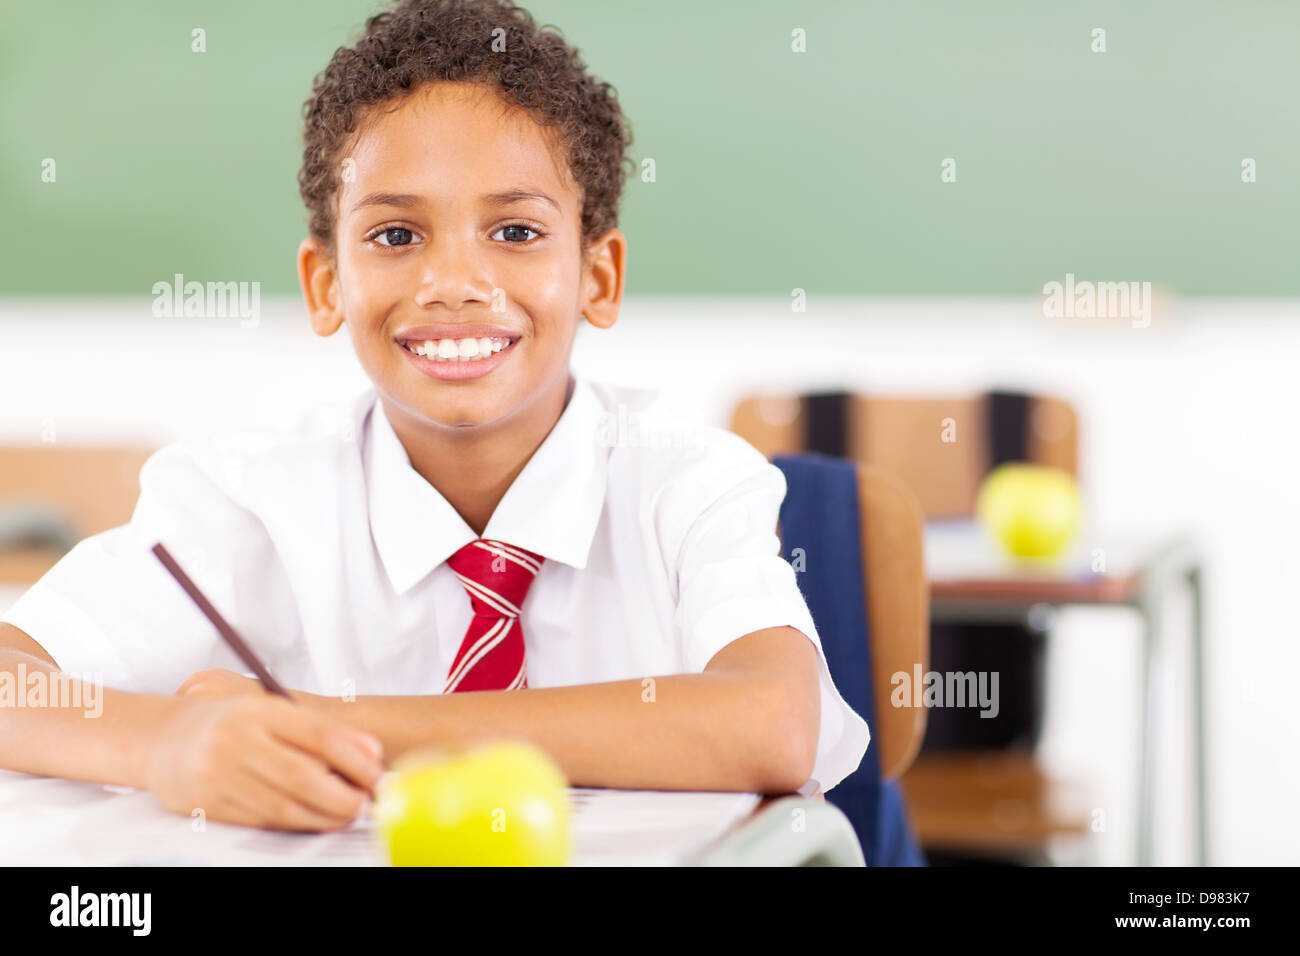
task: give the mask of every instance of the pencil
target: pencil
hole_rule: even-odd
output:
[[[152,547],[152,551],[168,571],[216,628],[222,637],[235,653],[254,674],[266,690],[291,700],[291,696],[274,678],[248,645],[222,616],[183,570],[179,566],[163,544],[159,542]]]

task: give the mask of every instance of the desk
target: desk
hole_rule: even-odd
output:
[[[314,834],[262,830],[209,821],[199,821],[167,812],[150,792],[0,770],[0,865],[105,866],[128,865],[384,866],[368,818],[341,832]],[[823,800],[792,795],[762,799],[757,794],[661,792],[573,789],[574,866],[751,865],[862,865],[862,853],[850,824],[839,810]]]
[[[1017,564],[996,553],[987,537],[972,522],[934,522],[927,527],[925,547],[931,598],[931,618],[936,621],[1026,621],[1037,606],[1094,605],[1128,606],[1142,615],[1142,738],[1138,776],[1138,816],[1136,858],[1138,865],[1151,865],[1152,831],[1156,817],[1153,798],[1154,748],[1158,739],[1153,666],[1172,589],[1179,581],[1187,583],[1191,597],[1190,657],[1191,703],[1190,725],[1193,749],[1196,864],[1206,866],[1207,827],[1206,794],[1204,642],[1202,568],[1197,550],[1191,541],[1176,537],[1154,545],[1133,543],[1102,556],[1106,570],[1093,571],[1095,556],[1077,549],[1051,565]]]
[[[865,866],[862,850],[851,823],[841,811],[819,795],[812,798],[792,796],[766,798],[748,818],[703,852],[690,860],[692,866]]]

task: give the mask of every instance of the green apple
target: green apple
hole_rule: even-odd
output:
[[[1073,476],[1061,469],[1013,461],[995,468],[984,480],[977,496],[976,511],[981,522],[1012,556],[1030,558],[1052,558],[1063,552],[1075,534],[1081,518],[1080,496]]]
[[[566,864],[570,851],[570,813],[566,778],[546,752],[524,741],[502,740],[477,745],[455,752],[430,750],[415,752],[399,760],[377,786],[373,813],[380,844],[393,866],[558,866]]]

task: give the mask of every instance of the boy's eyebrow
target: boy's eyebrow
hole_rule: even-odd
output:
[[[538,200],[548,203],[558,211],[561,211],[558,203],[550,196],[539,191],[527,189],[515,189],[487,195],[481,198],[490,205],[505,206],[519,201]]]
[[[393,206],[405,208],[411,208],[419,205],[423,202],[418,196],[411,194],[402,194],[383,192],[372,192],[363,197],[352,207],[353,211],[370,206]]]
[[[373,192],[364,196],[352,207],[354,211],[370,206],[393,206],[403,208],[414,208],[423,204],[423,199],[417,195],[385,192]],[[514,189],[485,195],[481,198],[485,203],[495,206],[503,206],[522,201],[536,200],[548,203],[558,211],[561,211],[558,203],[551,197],[543,192],[527,189]]]

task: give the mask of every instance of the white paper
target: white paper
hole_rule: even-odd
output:
[[[128,865],[381,866],[387,864],[367,816],[345,830],[320,834],[260,830],[167,813],[151,792],[0,771],[0,865]],[[618,790],[579,788],[569,790],[574,851],[571,866],[639,865],[660,866],[684,863],[749,816],[761,799],[757,794]]]

